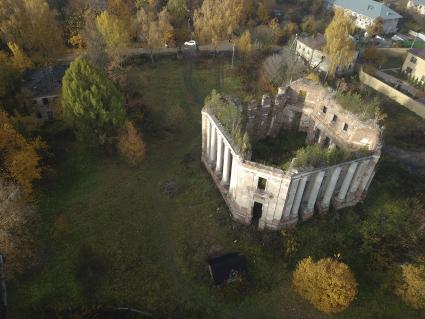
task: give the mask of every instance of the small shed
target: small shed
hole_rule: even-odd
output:
[[[234,253],[229,253],[208,259],[209,268],[210,274],[212,278],[214,286],[219,286],[224,283],[228,283],[234,281],[239,280],[247,275],[247,267],[246,260],[244,256],[237,252],[232,252]]]

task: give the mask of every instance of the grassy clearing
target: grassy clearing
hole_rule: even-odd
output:
[[[39,235],[40,251],[40,263],[32,272],[9,284],[11,312],[18,318],[36,318],[39,310],[78,308],[99,305],[131,306],[170,318],[326,318],[292,291],[290,283],[290,273],[298,260],[309,255],[319,258],[341,253],[344,260],[353,268],[361,286],[360,296],[349,310],[333,318],[420,318],[422,313],[411,311],[382,287],[381,273],[368,268],[369,259],[359,251],[359,234],[352,229],[364,212],[364,208],[358,207],[329,216],[315,218],[284,238],[279,233],[259,232],[232,222],[220,197],[200,163],[200,110],[204,97],[221,83],[223,93],[240,92],[239,80],[232,76],[229,67],[214,60],[200,63],[178,62],[162,60],[156,64],[132,68],[131,78],[141,91],[147,108],[145,120],[155,124],[143,127],[148,147],[146,161],[139,168],[130,168],[116,158],[90,152],[74,141],[50,143],[56,156],[54,168],[58,173],[43,185],[40,203],[41,226]],[[211,289],[205,261],[209,251],[218,247],[226,251],[239,251],[246,255],[249,264],[250,284],[243,292]],[[387,168],[380,173],[365,206],[372,205],[376,198],[382,201],[394,184],[396,169]],[[186,117],[179,129],[170,131],[164,125],[165,115],[178,104],[184,111]],[[176,180],[182,192],[171,200],[159,192],[159,184],[168,179]]]

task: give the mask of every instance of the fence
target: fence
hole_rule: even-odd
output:
[[[425,104],[418,101],[401,92],[380,80],[373,76],[365,72],[362,68],[360,71],[360,81],[392,99],[404,106],[421,117],[425,119]]]

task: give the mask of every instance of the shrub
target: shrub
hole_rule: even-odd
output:
[[[136,128],[134,127],[133,122],[127,121],[119,137],[118,146],[119,151],[128,162],[128,163],[132,165],[136,165],[140,163],[144,159],[145,153],[145,144]]]
[[[299,168],[308,167],[310,166],[315,167],[319,167],[323,166],[332,165],[349,160],[351,157],[351,153],[345,150],[333,148],[333,149],[322,148],[318,145],[310,145],[308,146],[297,150],[294,162],[292,167]]]
[[[322,259],[315,263],[310,256],[302,260],[298,265],[293,274],[293,285],[296,291],[314,305],[318,309],[326,313],[337,313],[346,309],[354,299],[357,293],[357,283],[351,271],[347,265],[341,262],[328,258]]]
[[[383,115],[381,110],[380,103],[379,99],[376,97],[367,102],[359,93],[347,92],[349,93],[336,93],[336,101],[347,110],[358,115],[362,120],[366,120],[371,119],[379,120],[383,119]]]
[[[251,150],[251,146],[248,138],[245,134],[243,127],[243,115],[235,103],[229,100],[224,99],[219,93],[213,90],[209,96],[205,100],[205,107],[217,117],[221,124],[225,127],[228,132],[232,137],[234,142],[238,145],[243,152]]]
[[[401,266],[402,274],[402,279],[400,283],[396,287],[395,293],[402,298],[402,300],[411,306],[416,309],[425,308],[425,266],[421,265],[406,264]]]

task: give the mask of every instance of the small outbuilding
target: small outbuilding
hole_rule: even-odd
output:
[[[229,283],[235,281],[240,280],[247,275],[247,267],[246,260],[244,256],[237,252],[232,252],[234,253],[229,253],[208,259],[209,269],[213,281],[213,285],[217,287],[225,283]]]

